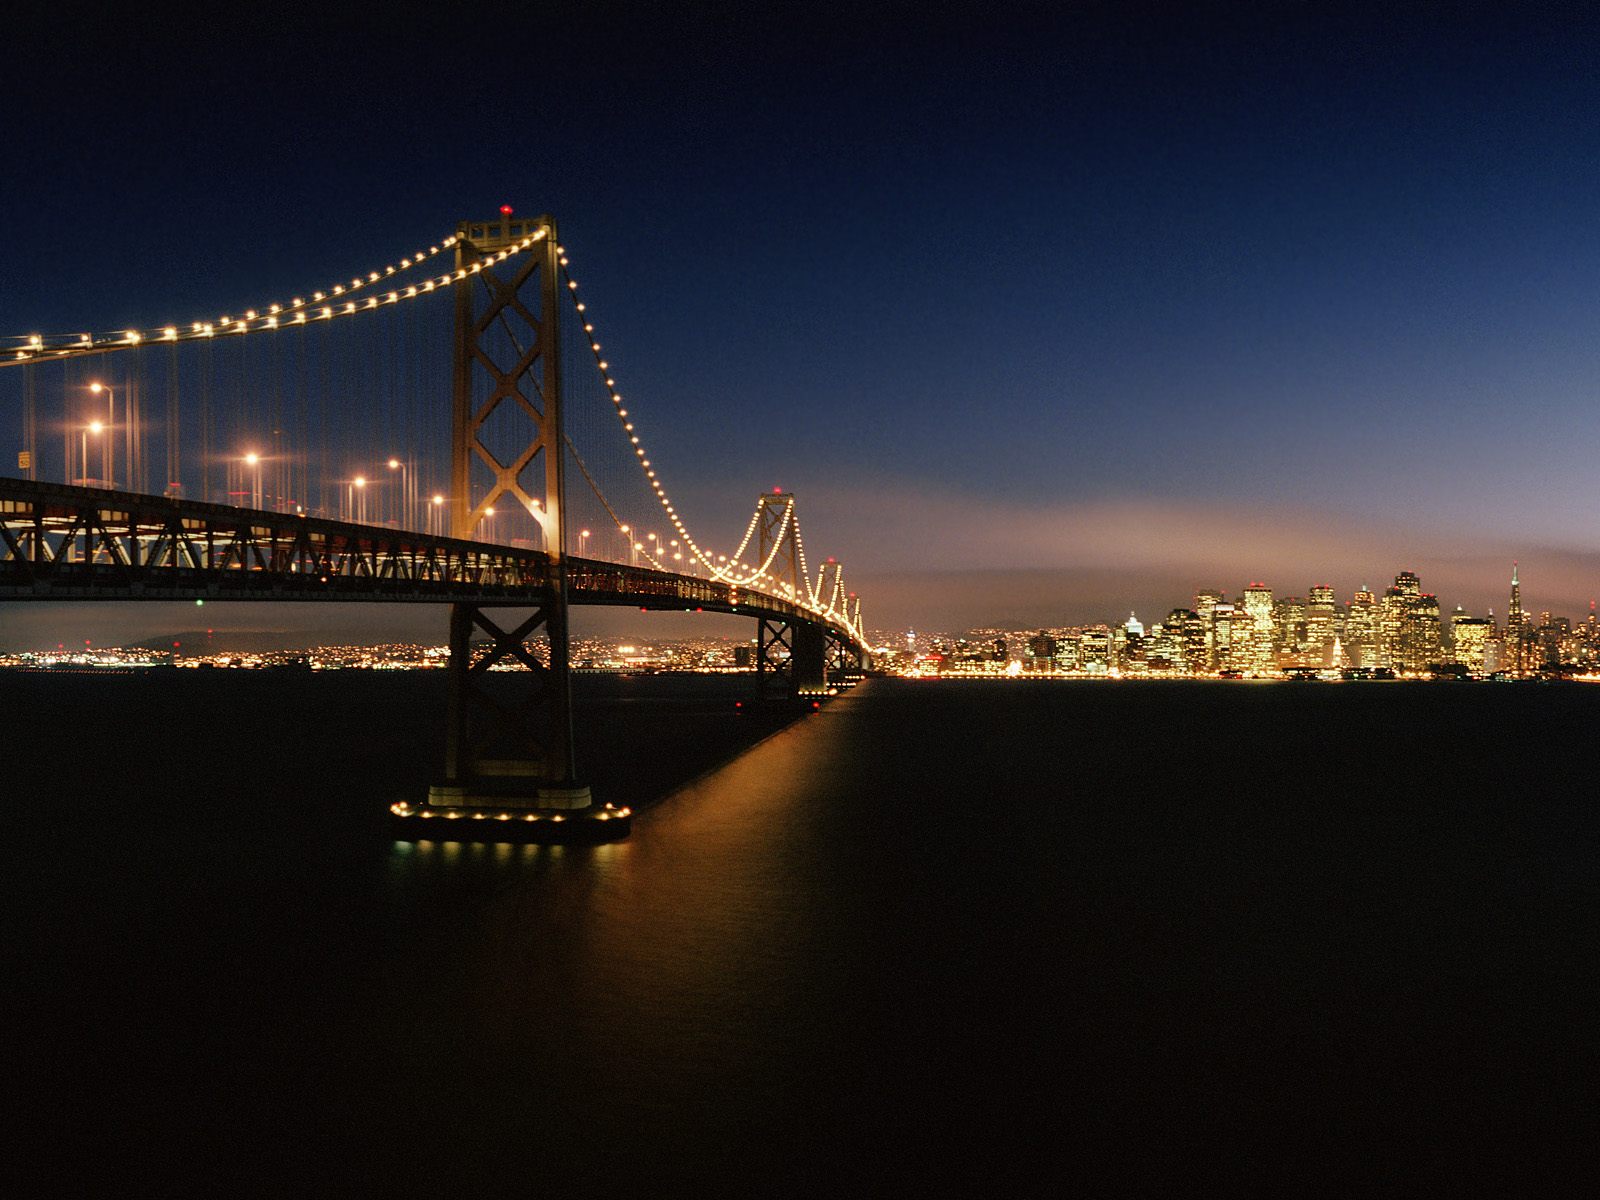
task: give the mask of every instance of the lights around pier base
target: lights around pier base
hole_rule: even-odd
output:
[[[534,841],[611,841],[626,837],[631,828],[632,809],[609,804],[561,807],[562,801],[575,801],[579,792],[587,799],[588,789],[540,789],[554,793],[537,807],[466,794],[466,789],[432,788],[429,803],[419,806],[403,800],[390,806],[390,813],[404,835],[415,836],[426,830],[426,836],[469,841],[529,840]],[[458,798],[440,793],[461,791]],[[453,798],[463,803],[440,803]]]

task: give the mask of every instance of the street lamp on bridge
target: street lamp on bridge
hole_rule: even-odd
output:
[[[398,524],[407,529],[412,527],[413,521],[411,489],[414,481],[409,462],[391,456],[387,462],[388,470],[400,472],[400,497],[396,506],[398,510],[396,517]]]
[[[113,440],[109,435],[102,444],[102,470],[103,474],[102,487],[115,488],[114,476],[115,472],[114,447]],[[111,386],[96,381],[89,384],[89,390],[96,395],[104,392],[108,401],[108,415],[104,426],[109,429],[115,427],[114,404],[114,391]],[[82,466],[87,477],[87,460]],[[93,427],[92,432],[99,434],[101,429]],[[92,425],[100,425],[96,420]]]
[[[347,487],[347,510],[346,519],[352,522],[364,523],[366,510],[365,489],[367,485],[366,477],[358,475],[351,480]],[[359,494],[361,503],[359,516],[356,507],[356,499]]]
[[[248,451],[244,456],[243,461],[252,470],[251,501],[251,507],[258,510],[263,507],[260,466],[261,459],[258,453],[254,451]]]
[[[97,482],[104,486],[109,486],[103,481],[91,480],[88,475],[87,438],[90,433],[100,436],[106,427],[97,419],[93,419],[82,429],[80,437],[80,467],[81,473],[79,482],[86,486]],[[102,471],[105,472],[105,443],[102,441]]]

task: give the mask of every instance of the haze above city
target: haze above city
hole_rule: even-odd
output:
[[[797,493],[812,544],[843,559],[873,628],[947,628],[1155,619],[1196,592],[1264,579],[1282,596],[1329,582],[1341,597],[1415,570],[1448,608],[1500,609],[1516,557],[1528,608],[1581,617],[1600,584],[1592,489],[1600,316],[1600,89],[1589,64],[1589,30],[1523,10],[1451,9],[1448,18],[1361,8],[1268,10],[1013,6],[984,20],[943,20],[916,6],[813,7],[780,21],[733,7],[659,12],[599,5],[544,27],[537,56],[499,51],[441,17],[407,18],[384,36],[282,11],[209,16],[186,33],[41,18],[34,53],[0,81],[14,153],[52,166],[11,175],[0,201],[9,237],[0,253],[0,333],[154,325],[231,305],[320,281],[332,263],[381,261],[396,246],[507,204],[555,214],[679,508],[732,541],[755,493],[776,483]],[[7,647],[61,640],[131,641],[195,625],[194,615],[151,605],[5,612]],[[216,625],[433,640],[443,614],[397,610],[212,606]],[[644,627],[675,635],[689,623],[651,616]],[[730,464],[713,479],[691,468],[718,455]],[[599,624],[625,633],[638,614],[617,613]]]

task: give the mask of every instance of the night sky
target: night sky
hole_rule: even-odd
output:
[[[247,16],[55,6],[7,27],[0,104],[9,166],[0,182],[0,333],[162,325],[309,288],[511,205],[555,214],[623,387],[650,430],[654,459],[692,527],[735,539],[756,493],[777,483],[797,493],[810,547],[845,559],[873,626],[1154,619],[1204,585],[1236,592],[1252,578],[1301,596],[1312,582],[1381,587],[1409,567],[1445,604],[1503,613],[1512,557],[1521,559],[1526,604],[1578,617],[1600,585],[1596,447],[1600,428],[1600,41],[1557,8],[1350,6],[982,5],[935,18],[927,5],[797,5],[754,17],[743,6],[585,6],[372,13],[348,23],[262,5]],[[112,605],[71,620],[103,638],[171,626],[166,615]],[[0,643],[43,641],[62,615],[10,608]],[[278,628],[310,614],[259,610],[250,619]],[[4,441],[16,440],[20,418],[3,412]]]

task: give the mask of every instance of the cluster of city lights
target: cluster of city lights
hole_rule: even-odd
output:
[[[691,535],[662,483],[619,391],[586,303],[575,296],[579,285],[570,272],[570,261],[565,247],[557,246],[558,261],[592,353],[618,421],[651,490],[672,525],[695,559],[717,580],[739,586],[767,581],[786,592],[798,604],[841,621],[859,635],[855,620],[837,607],[838,585],[824,608],[820,596],[823,582],[820,573],[816,586],[812,586],[793,498],[787,500],[781,526],[764,563],[752,568],[742,560],[760,521],[761,509],[758,505],[733,555],[714,559]],[[795,596],[794,589],[768,574],[791,527],[794,533],[800,569],[799,576],[809,595]],[[633,531],[607,506],[622,535],[629,537],[632,547],[658,569],[668,569],[651,555],[643,542],[631,540]]]
[[[146,342],[175,343],[274,330],[355,315],[434,293],[526,250],[547,236],[542,228],[496,252],[450,271],[358,300],[348,299],[352,293],[413,269],[434,256],[459,244],[455,235],[384,268],[300,298],[245,310],[242,316],[224,315],[212,321],[194,321],[185,326],[171,324],[152,330],[128,330],[96,337],[90,334],[64,335],[58,340],[35,334],[15,339],[25,344],[0,363],[67,358],[136,346]]]

